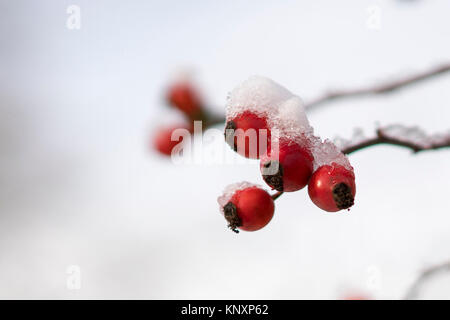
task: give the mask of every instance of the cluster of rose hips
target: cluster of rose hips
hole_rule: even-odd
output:
[[[274,190],[278,190],[278,195],[282,192],[293,192],[301,189],[308,185],[309,196],[314,204],[325,211],[332,212],[350,208],[354,204],[355,188],[355,177],[352,169],[332,161],[315,168],[315,150],[314,143],[322,143],[319,138],[311,140],[305,134],[304,138],[292,138],[288,136],[274,137],[267,116],[244,108],[242,112],[227,119],[225,130],[225,139],[232,149],[246,158],[260,159],[260,170],[264,181]],[[261,229],[270,222],[274,213],[274,201],[276,195],[272,196],[259,186],[245,183],[228,186],[223,196],[219,198],[221,210],[231,229],[237,233],[239,229],[247,231],[255,231]],[[257,139],[253,141],[247,131],[253,131],[265,133],[256,135]],[[273,147],[273,139],[277,139],[276,148]]]
[[[314,146],[319,140],[301,134],[294,139],[288,135],[280,136],[274,134],[273,121],[269,121],[269,115],[242,107],[242,111],[226,119],[225,128],[225,140],[237,153],[247,158],[260,160],[260,170],[264,181],[274,190],[281,192],[293,192],[301,189],[308,185],[308,193],[314,204],[326,211],[333,212],[349,208],[354,204],[355,188],[355,178],[352,168],[333,161],[326,163],[321,162],[318,167],[315,157],[317,152]],[[235,232],[239,229],[247,231],[255,231],[261,229],[270,222],[274,213],[274,201],[276,195],[272,196],[259,186],[247,183],[239,183],[229,187],[225,195],[219,198],[222,213],[228,222],[228,226]],[[217,123],[217,119],[212,116],[205,108],[198,91],[189,80],[173,82],[167,91],[166,99],[169,104],[181,112],[187,120],[183,123],[159,128],[153,138],[153,147],[163,155],[170,156],[173,148],[181,141],[172,139],[172,133],[175,129],[182,128],[193,133],[193,121],[204,121],[204,127]],[[249,132],[256,132],[254,140]]]
[[[166,95],[166,100],[170,106],[174,107],[182,113],[187,120],[183,123],[174,124],[167,126],[161,126],[156,132],[153,137],[153,147],[160,153],[166,156],[170,156],[174,147],[183,139],[180,136],[180,140],[172,140],[172,132],[177,129],[185,129],[192,133],[193,131],[193,121],[198,120],[207,120],[208,116],[203,105],[201,97],[190,81],[186,80],[180,80],[171,84],[168,88]]]

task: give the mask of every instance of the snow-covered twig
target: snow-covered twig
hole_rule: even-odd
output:
[[[341,147],[342,153],[349,154],[368,147],[383,144],[393,145],[411,149],[415,153],[430,150],[435,150],[450,147],[450,132],[443,134],[428,135],[420,129],[416,127],[408,127],[400,125],[392,125],[383,127],[377,129],[375,137],[353,142],[347,142]]]
[[[415,299],[420,295],[420,290],[426,282],[438,274],[443,273],[450,272],[450,261],[443,263],[428,268],[421,272],[417,279],[413,283],[409,290],[407,292],[404,297],[405,300],[410,300]]]
[[[368,147],[383,144],[398,146],[408,148],[415,153],[423,151],[441,149],[450,147],[450,131],[444,134],[427,135],[424,131],[417,127],[408,127],[401,125],[388,125],[377,129],[375,137],[369,138],[363,137],[361,132],[358,132],[361,137],[354,141],[350,140],[340,140],[338,144],[341,150],[344,154],[350,154]],[[284,192],[278,192],[272,196],[274,200],[280,197]]]
[[[353,89],[346,89],[330,91],[306,103],[305,107],[307,111],[314,109],[323,104],[331,101],[346,98],[350,98],[368,96],[388,93],[412,84],[425,80],[430,79],[436,76],[444,73],[450,71],[450,63],[447,63],[423,72],[410,76],[404,77],[400,79],[378,84],[371,86]]]

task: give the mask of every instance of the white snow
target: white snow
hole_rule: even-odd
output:
[[[278,130],[280,136],[296,142],[302,146],[305,142],[305,137],[313,135],[313,129],[310,125],[306,115],[302,100],[298,96],[294,96],[280,104],[277,115],[274,119],[270,119],[269,124],[272,130]]]
[[[408,142],[416,144],[424,148],[430,147],[436,144],[440,144],[450,140],[450,132],[439,134],[435,134],[429,135],[423,130],[417,126],[408,126],[397,124],[386,126],[385,125],[382,129],[383,134],[388,137],[396,139],[404,142]]]
[[[222,194],[217,200],[219,204],[221,213],[223,214],[223,207],[228,203],[235,193],[235,192],[239,190],[243,190],[252,187],[257,187],[261,188],[261,186],[256,184],[255,184],[245,181],[242,182],[234,183],[227,186],[224,190]]]
[[[315,171],[320,167],[324,165],[330,165],[333,163],[339,164],[349,170],[354,170],[350,163],[348,159],[332,141],[326,139],[322,142],[320,138],[316,137],[312,137],[310,141],[312,146],[312,153],[314,157],[313,170]]]
[[[378,126],[373,130],[380,130],[384,136],[404,142],[415,144],[423,148],[428,148],[438,144],[444,144],[450,142],[450,131],[441,133],[428,134],[424,130],[417,126],[409,126],[398,124],[393,124],[385,126],[380,127]],[[335,138],[334,142],[338,147],[340,149],[348,148],[358,144],[365,140],[375,138],[375,134],[373,134],[368,138],[360,128],[356,128],[351,138],[350,139],[346,139],[339,137]]]
[[[430,140],[427,134],[423,130],[416,126],[407,127],[403,125],[396,124],[392,125],[389,125],[382,128],[383,135],[387,137],[395,139],[406,142],[411,142],[416,144],[422,147],[426,147],[430,144]]]
[[[253,76],[248,79],[236,87],[228,96],[226,110],[226,118],[229,120],[247,111],[250,111],[258,115],[267,117],[269,129],[272,131],[272,139],[285,138],[289,141],[293,141],[301,145],[309,144],[312,153],[314,157],[314,170],[323,165],[335,163],[339,164],[350,170],[354,170],[347,158],[334,143],[328,140],[323,141],[318,137],[314,136],[314,131],[309,123],[302,100],[281,85],[268,78],[260,76]]]
[[[268,125],[273,132],[279,131],[280,137],[288,137],[301,143],[300,138],[303,132],[313,132],[306,116],[302,100],[285,88],[272,80],[268,78],[260,76],[253,76],[240,84],[229,94],[226,109],[226,118],[229,120],[244,112],[248,111],[267,118]]]
[[[368,139],[365,134],[363,129],[358,127],[354,128],[352,136],[350,139],[345,138],[338,136],[336,136],[333,140],[334,144],[341,150],[342,150],[356,144]]]
[[[279,106],[285,101],[291,98],[294,95],[286,89],[270,79],[265,77],[257,76],[252,76],[237,86],[228,96],[226,108],[226,112],[227,120],[232,118],[246,111],[251,111],[258,115],[263,115],[273,119],[277,115]]]

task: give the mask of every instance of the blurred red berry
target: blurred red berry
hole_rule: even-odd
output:
[[[225,129],[225,138],[227,143],[238,153],[248,158],[259,159],[260,155],[264,154],[270,142],[270,130],[269,130],[266,117],[257,115],[250,111],[246,111],[227,121]]]
[[[201,100],[197,91],[192,85],[187,82],[179,82],[181,83],[176,83],[169,87],[167,94],[167,99],[169,103],[187,115],[191,118],[195,118],[197,114],[201,113],[202,107]]]
[[[318,168],[313,174],[309,182],[308,191],[311,200],[320,208],[329,212],[335,212],[344,209],[350,208],[354,203],[354,197],[356,192],[354,172],[334,163],[331,165],[325,165]]]
[[[371,300],[373,299],[369,296],[364,294],[352,294],[345,296],[341,299],[344,300]]]
[[[192,129],[189,125],[183,124],[181,125],[174,125],[166,127],[162,127],[158,129],[155,133],[153,140],[153,147],[160,153],[164,155],[170,156],[173,148],[177,145],[183,141],[183,136],[172,142],[172,134],[174,130],[179,129],[185,129],[192,133]]]
[[[224,215],[229,224],[228,226],[235,232],[239,232],[236,228],[247,231],[255,231],[260,229],[267,225],[273,217],[274,211],[274,203],[272,198],[268,192],[258,187],[250,187],[245,189],[236,191],[229,201],[223,208]]]
[[[292,192],[304,188],[308,183],[313,171],[313,157],[308,149],[299,145],[298,143],[290,141],[286,139],[280,139],[277,150],[272,150],[270,145],[268,148],[268,152],[261,157],[260,168],[264,181],[270,186],[278,191]]]

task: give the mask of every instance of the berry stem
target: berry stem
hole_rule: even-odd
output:
[[[283,191],[279,191],[277,192],[271,196],[274,201],[280,197],[284,192]]]

